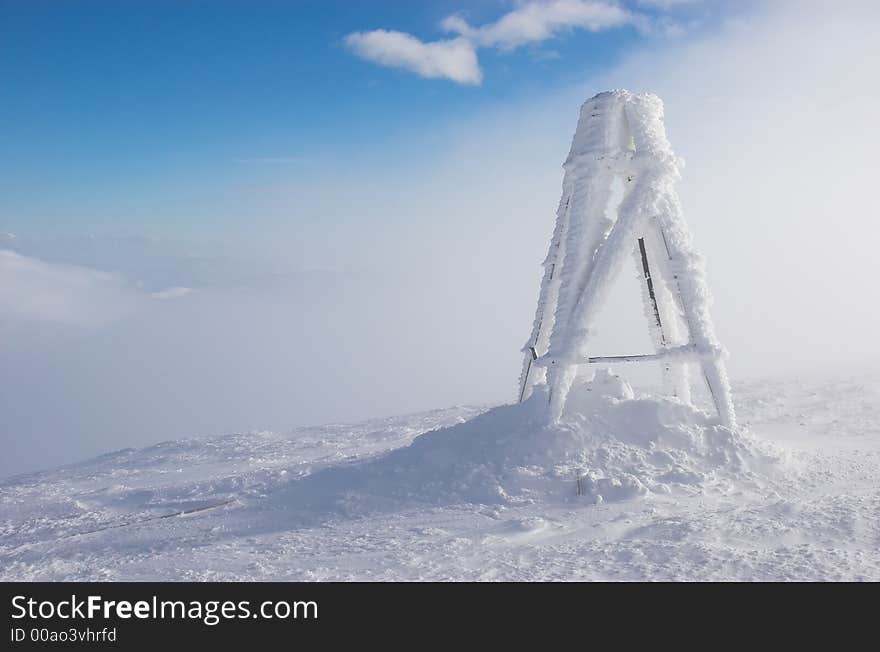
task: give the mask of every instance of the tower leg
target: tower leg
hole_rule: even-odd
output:
[[[694,345],[702,356],[700,363],[710,397],[716,408],[720,422],[726,426],[734,428],[736,424],[729,383],[723,361],[719,354],[719,348],[710,324],[706,326],[707,322],[704,315],[688,300],[682,289],[679,276],[675,271],[675,263],[679,255],[676,245],[667,238],[662,225],[658,220],[652,220],[663,246],[665,254],[664,267],[664,277],[680,309],[688,334],[688,342]],[[697,281],[700,285],[703,279],[699,277]]]
[[[649,329],[657,353],[661,353],[670,346],[683,343],[677,341],[678,328],[673,308],[668,299],[665,303],[661,303],[663,296],[669,296],[669,290],[661,284],[657,285],[651,269],[650,258],[657,258],[655,248],[651,246],[651,230],[649,229],[638,241],[635,253],[643,283],[642,294],[646,316],[649,322]],[[690,391],[685,362],[663,362],[662,371],[663,384],[667,393],[686,402],[690,402]],[[663,279],[662,269],[658,279]]]

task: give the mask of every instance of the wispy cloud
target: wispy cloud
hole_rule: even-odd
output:
[[[643,6],[664,9],[685,5],[695,5],[703,3],[705,0],[637,0],[637,4]]]
[[[405,69],[427,78],[446,78],[462,84],[479,84],[483,79],[473,44],[468,39],[460,38],[430,42],[424,42],[413,36],[402,32],[379,29],[367,32],[356,32],[346,36],[345,43],[349,49],[362,58],[385,66]]]
[[[154,299],[161,300],[173,299],[185,296],[193,292],[191,288],[180,286],[173,286],[162,290],[150,293],[150,297]]]
[[[104,271],[86,266],[49,261],[0,248],[0,333],[8,336],[12,329],[30,329],[39,324],[52,324],[69,327],[96,328],[111,324],[138,312],[145,307],[146,300],[169,300],[182,298],[194,292],[191,288],[179,285],[169,286],[157,291],[147,292],[141,282],[133,282],[123,274]]]
[[[555,38],[563,32],[578,29],[596,32],[631,25],[642,27],[648,24],[647,18],[614,2],[605,0],[531,0],[520,5],[493,22],[478,26],[470,25],[461,15],[453,15],[444,19],[440,25],[443,30],[457,36],[451,39],[424,42],[411,34],[381,29],[349,34],[345,39],[346,46],[359,57],[384,66],[402,68],[427,78],[445,78],[463,84],[481,84],[482,75],[477,56],[477,48],[495,48],[505,51]]]
[[[52,263],[0,249],[0,331],[14,324],[51,323],[84,327],[101,326],[129,314],[135,307],[140,295],[122,276],[75,265]]]
[[[623,26],[637,21],[636,15],[616,4],[593,0],[551,0],[542,2],[529,2],[506,14],[496,21],[479,27],[472,26],[460,16],[454,15],[446,18],[441,24],[442,29],[467,38],[482,47],[496,47],[507,51],[526,44],[544,41],[555,37],[564,30],[579,29],[595,32]]]

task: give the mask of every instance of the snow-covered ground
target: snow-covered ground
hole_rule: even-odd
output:
[[[845,379],[753,381],[733,384],[739,417],[751,435],[733,437],[680,405],[629,398],[621,387],[602,390],[618,396],[609,405],[586,407],[581,412],[598,415],[555,428],[541,428],[528,405],[493,409],[460,407],[357,424],[301,428],[288,433],[237,434],[167,442],[144,449],[116,451],[80,464],[0,481],[0,578],[7,580],[570,580],[609,579],[632,580],[880,580],[880,374],[858,374]]]

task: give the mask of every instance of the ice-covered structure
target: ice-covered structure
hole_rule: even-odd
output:
[[[690,402],[689,364],[694,363],[714,402],[721,426],[734,427],[735,415],[721,349],[709,315],[710,296],[699,257],[685,223],[675,187],[681,165],[665,135],[662,101],[654,95],[617,90],[599,94],[584,103],[565,168],[563,191],[544,272],[533,329],[524,348],[525,358],[520,381],[519,401],[529,397],[537,385],[547,384],[551,416],[556,420],[562,415],[571,386],[583,365],[649,361],[661,361],[667,393]],[[633,257],[642,278],[642,298],[656,352],[646,354],[619,356],[599,356],[591,348],[595,318],[614,275],[619,271],[628,255]]]

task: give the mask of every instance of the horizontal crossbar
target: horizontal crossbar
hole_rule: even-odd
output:
[[[645,362],[676,359],[680,360],[685,359],[693,359],[699,357],[695,348],[689,345],[685,345],[650,354],[625,355],[617,356],[597,356],[587,358],[586,363],[592,364],[605,363],[638,362]]]
[[[586,363],[607,363],[630,362],[657,361],[667,356],[660,354],[642,354],[638,355],[604,356],[589,357]]]
[[[692,344],[680,345],[682,346],[671,347],[652,354],[645,354],[614,356],[597,356],[581,359],[571,360],[569,364],[604,364],[628,362],[649,362],[654,361],[683,362],[696,361],[721,357],[724,353],[720,348],[701,352]],[[530,346],[529,350],[533,359],[532,364],[538,367],[548,367],[564,360],[546,355],[535,357],[534,349]]]

